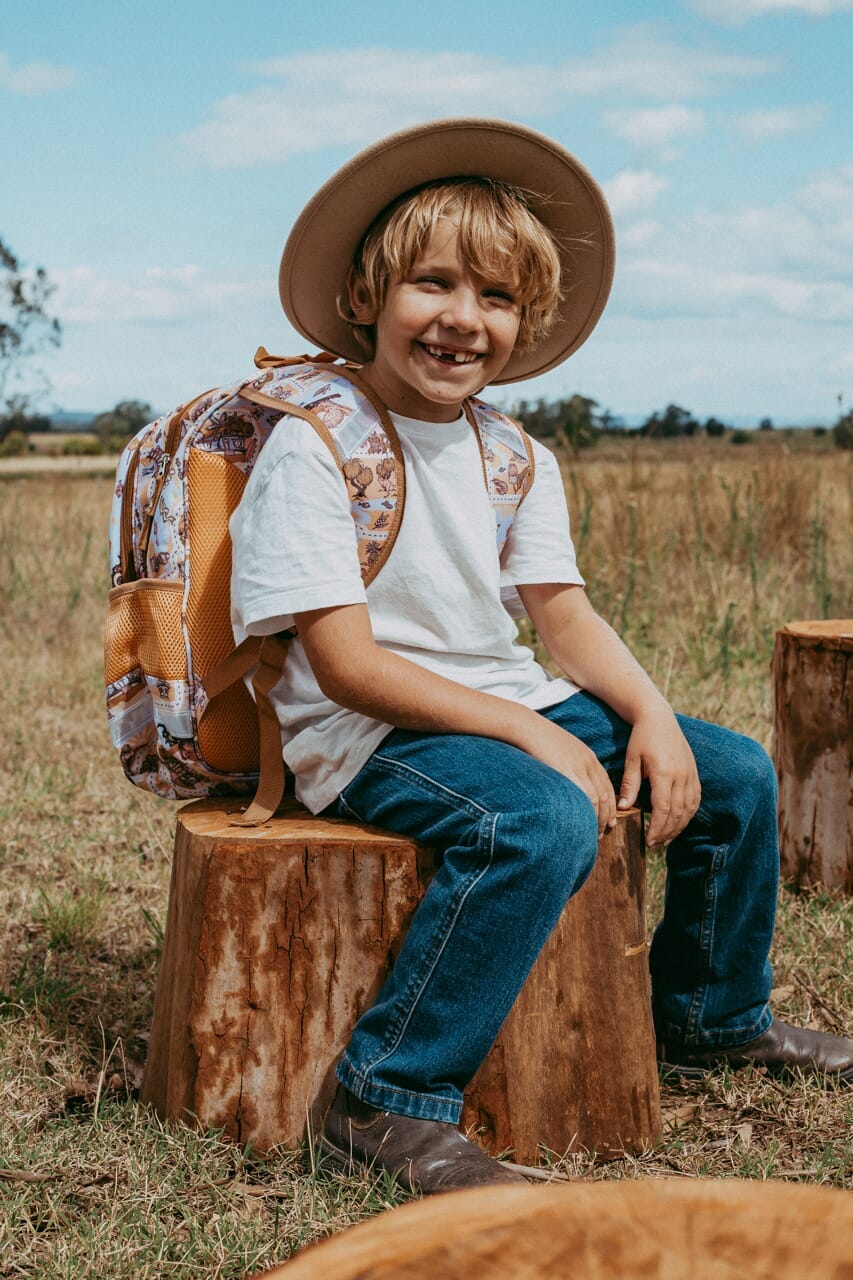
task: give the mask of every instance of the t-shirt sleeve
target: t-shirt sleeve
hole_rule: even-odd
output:
[[[248,482],[243,498],[231,519],[232,555],[231,603],[232,623],[238,640],[247,634],[266,635],[292,626],[295,612],[366,602],[366,596],[361,577],[354,523],[343,479],[328,448],[304,422],[284,419],[270,437]]]
[[[531,488],[516,512],[501,558],[501,601],[513,618],[520,618],[526,614],[516,588],[520,585],[543,583],[585,584],[578,568],[570,530],[570,520],[563,481],[556,458],[546,447],[534,439],[535,476]]]

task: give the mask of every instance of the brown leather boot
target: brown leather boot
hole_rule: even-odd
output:
[[[340,1086],[324,1123],[319,1147],[333,1166],[349,1173],[356,1165],[389,1172],[405,1189],[427,1195],[492,1184],[525,1183],[524,1178],[489,1156],[451,1124],[409,1117],[376,1109],[360,1101]]]
[[[661,1066],[690,1078],[701,1078],[715,1068],[726,1065],[736,1069],[752,1064],[765,1067],[770,1074],[783,1074],[801,1069],[808,1076],[821,1078],[826,1083],[853,1084],[853,1039],[795,1027],[775,1019],[765,1033],[744,1045],[701,1050],[680,1044],[662,1043],[658,1045],[658,1056]]]

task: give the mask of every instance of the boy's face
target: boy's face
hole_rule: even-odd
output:
[[[464,400],[498,377],[513,352],[519,330],[520,310],[513,281],[484,280],[461,258],[457,226],[444,218],[436,226],[423,253],[403,280],[391,284],[375,325],[375,356],[362,372],[390,410],[402,415],[434,422],[451,422],[458,417]],[[359,298],[354,296],[350,299],[356,315],[360,314]]]

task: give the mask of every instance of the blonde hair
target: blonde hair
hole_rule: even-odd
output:
[[[562,296],[560,259],[552,235],[530,209],[523,192],[517,187],[492,179],[473,177],[446,180],[419,188],[388,207],[370,227],[356,253],[349,275],[349,289],[360,291],[374,320],[384,304],[389,284],[403,280],[424,251],[439,219],[451,219],[459,226],[460,248],[464,261],[481,277],[512,285],[521,310],[517,349],[528,350],[548,336]],[[372,357],[374,345],[372,323],[357,322],[347,297],[338,298],[338,313],[349,324],[359,345]]]

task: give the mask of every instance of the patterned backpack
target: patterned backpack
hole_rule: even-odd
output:
[[[279,725],[268,693],[281,677],[291,633],[247,639],[235,648],[230,619],[231,546],[228,526],[260,451],[273,429],[289,415],[309,421],[333,454],[349,494],[363,581],[371,583],[392,550],[404,513],[405,475],[399,439],[386,410],[352,366],[336,362],[333,355],[273,357],[260,347],[254,361],[262,372],[241,383],[209,391],[142,429],[125,448],[118,465],[110,529],[111,587],[105,633],[106,706],[111,738],[130,781],[165,798],[186,798],[258,792],[240,824],[255,825],[272,815],[284,794],[284,772]],[[515,511],[532,484],[534,468],[531,444],[522,428],[485,403],[471,399],[465,409],[480,446],[485,484],[495,515],[498,551],[503,548]],[[254,700],[243,681],[253,671]]]

